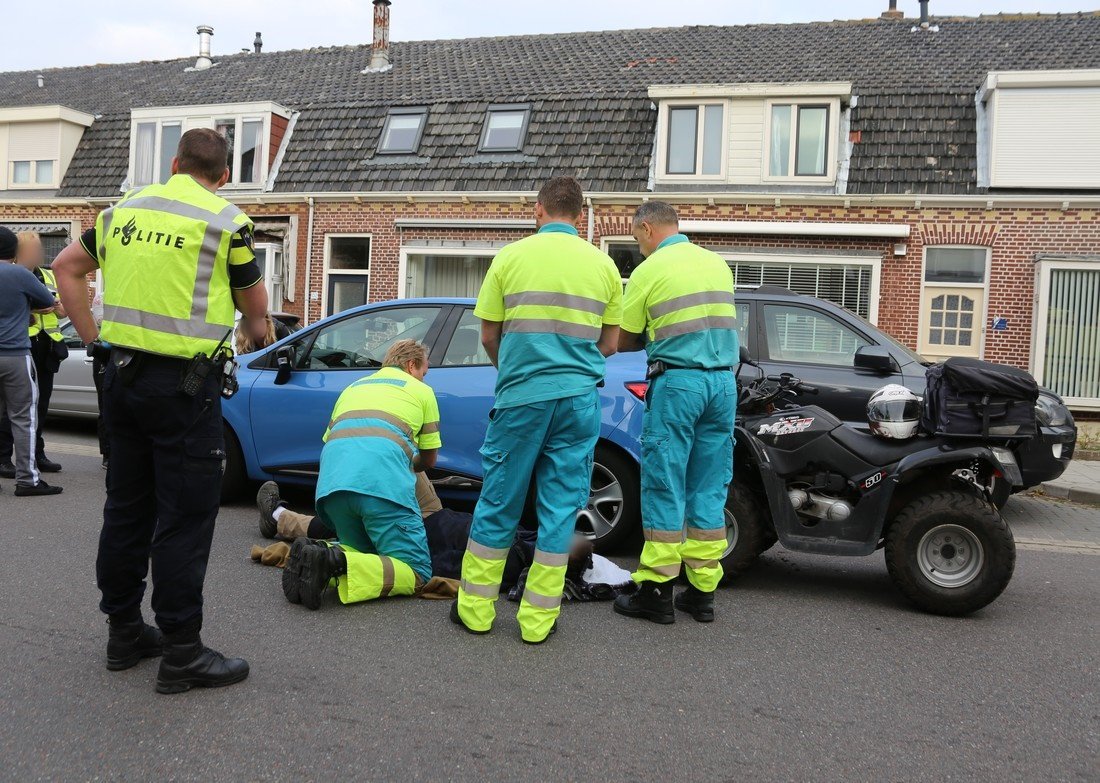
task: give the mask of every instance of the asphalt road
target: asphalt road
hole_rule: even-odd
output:
[[[497,630],[487,637],[470,637],[446,621],[447,603],[406,598],[312,612],[283,600],[278,570],[252,564],[247,553],[257,538],[254,510],[244,504],[222,510],[207,583],[207,643],[251,660],[253,674],[242,686],[166,697],[154,694],[155,661],[118,674],[103,668],[106,626],[97,611],[93,567],[104,479],[86,429],[69,426],[57,436],[77,445],[53,455],[65,464],[63,496],[40,499],[13,499],[9,481],[0,499],[2,619],[0,623],[0,778],[7,780],[316,780],[341,778],[412,781],[475,780],[1096,780],[1100,775],[1100,604],[1100,560],[1091,549],[1021,547],[1015,578],[999,601],[968,619],[939,618],[914,611],[894,591],[880,556],[847,560],[794,555],[773,549],[756,570],[719,595],[717,622],[701,626],[681,615],[674,626],[661,627],[615,616],[606,604],[566,605],[559,632],[541,648],[522,645],[514,623],[515,606],[501,601]],[[1069,506],[1071,535],[1074,517],[1094,524],[1100,509]]]

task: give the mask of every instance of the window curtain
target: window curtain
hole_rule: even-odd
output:
[[[134,180],[133,185],[138,186],[152,184],[154,176],[154,154],[156,125],[152,123],[142,123],[138,125],[136,142]]]

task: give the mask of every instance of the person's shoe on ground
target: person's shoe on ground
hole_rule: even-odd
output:
[[[242,658],[228,658],[222,654],[203,645],[196,633],[187,641],[167,640],[164,647],[164,652],[157,678],[156,691],[163,694],[181,693],[196,687],[212,688],[228,686],[242,681],[248,677],[250,669],[249,664]]]
[[[670,624],[676,622],[673,606],[673,582],[660,583],[651,581],[639,582],[637,591],[629,595],[624,594],[617,597],[613,606],[615,612],[625,616],[646,619],[659,624]]]
[[[531,645],[539,645],[544,643],[554,634],[555,634],[558,628],[558,622],[555,620],[548,633],[542,639],[534,640],[529,640],[521,636],[521,640],[526,644]]]
[[[459,612],[457,598],[452,604],[449,613],[449,617],[451,622],[459,626],[469,633],[476,635],[484,635],[489,633],[489,630],[475,630],[466,625],[461,618]]]
[[[689,584],[683,591],[676,595],[674,602],[676,609],[689,613],[696,622],[712,622],[714,618],[714,592],[704,592]]]
[[[299,578],[301,603],[311,610],[319,609],[324,595],[334,578],[347,573],[347,560],[341,547],[305,539],[297,539],[295,544],[303,540],[307,542],[300,554],[301,565]]]
[[[264,538],[271,539],[275,538],[279,524],[273,515],[277,508],[287,506],[280,498],[278,485],[273,481],[266,481],[259,489],[256,499],[256,503],[259,510],[259,532]]]
[[[54,495],[59,494],[63,491],[62,487],[49,485],[47,482],[41,480],[36,484],[17,484],[14,495],[21,497]]]
[[[301,583],[300,578],[304,552],[310,543],[308,539],[303,537],[297,539],[292,543],[290,551],[282,573],[282,586],[284,594],[289,603],[301,604]]]
[[[139,617],[136,619],[125,621],[109,618],[109,636],[107,648],[107,670],[119,671],[131,668],[145,658],[162,656],[164,640],[160,630],[147,624]]]
[[[61,472],[62,466],[58,463],[49,459],[48,457],[42,456],[36,462],[39,472],[48,473],[56,473]]]
[[[0,461],[0,478],[12,479],[16,477],[16,470],[14,464],[10,461]]]

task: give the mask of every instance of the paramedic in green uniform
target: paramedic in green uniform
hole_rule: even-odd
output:
[[[416,496],[416,473],[433,467],[441,444],[438,406],[433,390],[422,381],[429,369],[426,348],[413,340],[399,340],[388,351],[379,371],[350,385],[338,398],[324,441],[316,497],[318,517],[338,535],[337,545],[301,537],[295,540],[282,578],[286,599],[317,610],[324,592],[334,579],[341,602],[346,604],[399,595],[411,595],[432,577],[432,568],[425,530]]]
[[[503,248],[494,259],[481,288],[474,314],[482,320],[482,342],[498,371],[495,402],[481,454],[485,478],[463,560],[459,595],[451,611],[451,620],[473,633],[487,633],[492,627],[501,578],[533,476],[536,488],[536,506],[539,523],[536,548],[517,616],[524,642],[541,644],[553,630],[560,610],[567,561],[578,510],[588,501],[594,448],[600,431],[601,411],[597,385],[603,381],[606,357],[616,352],[622,293],[621,279],[612,259],[580,237],[574,226],[582,211],[583,195],[579,183],[571,177],[558,177],[542,186],[535,208],[538,233]]]
[[[649,384],[643,421],[641,479],[644,545],[638,570],[633,576],[640,590],[615,600],[615,612],[660,623],[674,623],[672,587],[683,562],[689,585],[675,598],[675,606],[702,623],[714,620],[713,594],[722,576],[720,560],[726,548],[724,507],[733,467],[733,432],[737,385],[732,370],[739,353],[733,278],[729,265],[718,255],[693,244],[679,231],[676,211],[667,203],[650,201],[639,206],[631,228],[646,260],[633,271],[625,293],[619,351],[647,350]]]

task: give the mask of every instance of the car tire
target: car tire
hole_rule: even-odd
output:
[[[725,512],[728,547],[721,561],[723,569],[723,582],[741,575],[755,564],[761,554],[771,548],[777,542],[777,537],[768,520],[768,512],[763,500],[742,483],[733,481],[728,490]]]
[[[640,486],[638,466],[634,461],[614,447],[598,443],[594,455],[590,494],[586,507],[581,509],[577,518],[577,532],[592,541],[596,552],[603,553],[613,551],[629,539],[638,528],[640,521]]]
[[[991,603],[1005,589],[1013,574],[1016,556],[1015,544],[1010,529],[999,513],[984,499],[968,492],[943,491],[917,498],[901,509],[886,533],[885,560],[891,578],[900,591],[917,606],[931,613],[953,616],[969,614]]]
[[[244,495],[248,484],[243,455],[238,439],[229,426],[224,425],[224,437],[226,457],[223,469],[221,492],[221,503],[229,503],[239,499]]]

